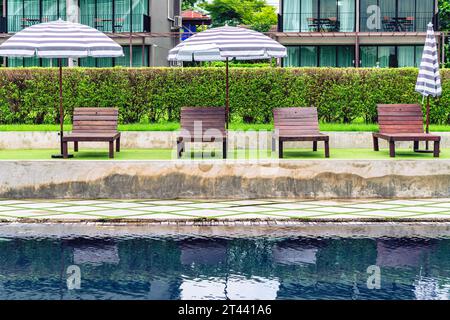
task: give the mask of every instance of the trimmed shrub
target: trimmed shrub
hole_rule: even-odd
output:
[[[295,107],[314,106],[318,108],[321,121],[348,123],[357,120],[371,123],[376,121],[376,103],[422,103],[422,96],[414,91],[418,70],[414,68],[390,69],[286,68],[232,68],[230,72],[230,100],[232,120],[259,123],[266,123],[272,121],[272,109],[276,107]],[[66,68],[63,73],[65,120],[70,123],[73,107],[118,107],[120,111],[120,123],[126,123],[172,121],[178,121],[181,106],[223,106],[225,99],[225,70],[221,68],[141,68],[137,69],[121,68]],[[27,124],[50,124],[58,122],[58,70],[54,68],[0,68],[0,124],[22,123]],[[431,99],[431,122],[438,124],[450,123],[450,70],[442,70],[443,94],[440,99]]]

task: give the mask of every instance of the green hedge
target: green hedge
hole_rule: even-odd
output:
[[[321,120],[325,122],[350,122],[357,120],[372,122],[376,120],[376,103],[416,103],[422,101],[421,96],[413,91],[418,69],[358,69],[312,68],[293,69],[287,68],[232,68],[231,72],[231,108],[233,121],[257,122],[262,123],[271,121],[273,108],[287,106],[317,106]],[[120,123],[127,123],[163,121],[178,121],[181,106],[224,106],[225,94],[224,68],[144,68],[136,69],[118,68],[96,69],[73,68],[64,70],[64,102],[66,113],[66,121],[70,122],[73,108],[78,106],[95,107],[120,107]],[[58,86],[57,69],[47,68],[0,68],[0,124],[26,123],[31,124],[49,124],[58,122]],[[432,108],[431,117],[432,123],[450,123],[450,70],[442,70],[444,93],[440,99],[432,99]]]

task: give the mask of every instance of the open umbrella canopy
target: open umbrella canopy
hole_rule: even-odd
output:
[[[226,27],[213,28],[196,34],[178,45],[169,52],[168,61],[222,61],[228,58],[234,58],[238,60],[255,60],[286,57],[287,53],[287,49],[276,41],[261,33],[251,30],[242,28],[225,26]]]
[[[267,36],[259,32],[243,28],[224,26],[225,27],[214,28],[198,33],[181,43],[169,51],[168,61],[184,61],[188,62],[197,61],[226,61],[226,107],[227,129],[230,112],[229,99],[229,80],[228,63],[230,59],[243,60],[257,60],[287,57],[287,50],[284,46]]]
[[[0,56],[15,57],[31,57],[36,56],[42,58],[69,58],[92,57],[119,57],[124,55],[122,47],[107,36],[98,30],[82,24],[68,22],[60,20],[38,24],[27,28],[17,33],[0,45]]]
[[[32,57],[36,56],[42,58],[57,58],[59,62],[59,102],[60,124],[60,144],[61,154],[52,156],[52,157],[59,158],[63,156],[64,115],[63,102],[62,63],[61,59],[68,58],[95,57],[119,57],[124,55],[122,47],[107,36],[98,30],[85,25],[65,21],[61,20],[38,24],[27,28],[17,33],[0,45],[0,56],[13,57]]]

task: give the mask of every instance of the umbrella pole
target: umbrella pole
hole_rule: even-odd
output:
[[[430,115],[430,98],[431,97],[427,96],[427,100],[426,117],[426,133],[429,134]],[[429,143],[430,142],[426,141],[426,150],[429,150]]]
[[[226,129],[228,129],[229,117],[229,59],[227,56],[226,61]]]
[[[63,101],[63,91],[62,84],[63,86],[62,79],[63,74],[62,71],[62,59],[58,57],[59,73],[59,106],[60,134],[59,132],[60,138],[60,154],[58,155],[52,155],[52,158],[63,158],[63,144],[64,126],[64,122]],[[69,158],[73,157],[73,155],[68,155]]]
[[[63,126],[64,122],[63,109],[63,105],[62,86],[62,62],[61,58],[58,59],[59,71],[59,103],[60,123],[60,146],[61,154],[63,154],[63,138],[64,130]]]

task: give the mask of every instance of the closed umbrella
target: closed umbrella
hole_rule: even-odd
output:
[[[31,57],[36,56],[40,58],[57,58],[59,66],[59,93],[60,133],[60,142],[61,154],[52,156],[55,158],[62,158],[64,119],[62,91],[62,58],[102,57],[119,57],[124,55],[122,47],[107,36],[98,30],[85,25],[60,20],[38,24],[27,28],[17,33],[0,45],[0,56],[13,57]]]
[[[226,104],[227,124],[228,126],[229,108],[229,60],[233,58],[237,60],[258,60],[276,58],[281,58],[287,56],[287,49],[276,41],[261,33],[251,30],[243,28],[224,26],[226,27],[213,28],[196,34],[178,45],[169,52],[168,61],[185,61],[189,62],[196,61],[226,61]]]
[[[425,45],[419,70],[419,74],[417,80],[415,90],[427,98],[426,119],[426,133],[429,133],[430,113],[430,96],[437,97],[442,94],[441,78],[439,72],[439,65],[437,45],[432,23],[429,23],[427,33]],[[427,143],[427,151],[428,149],[428,141]]]

